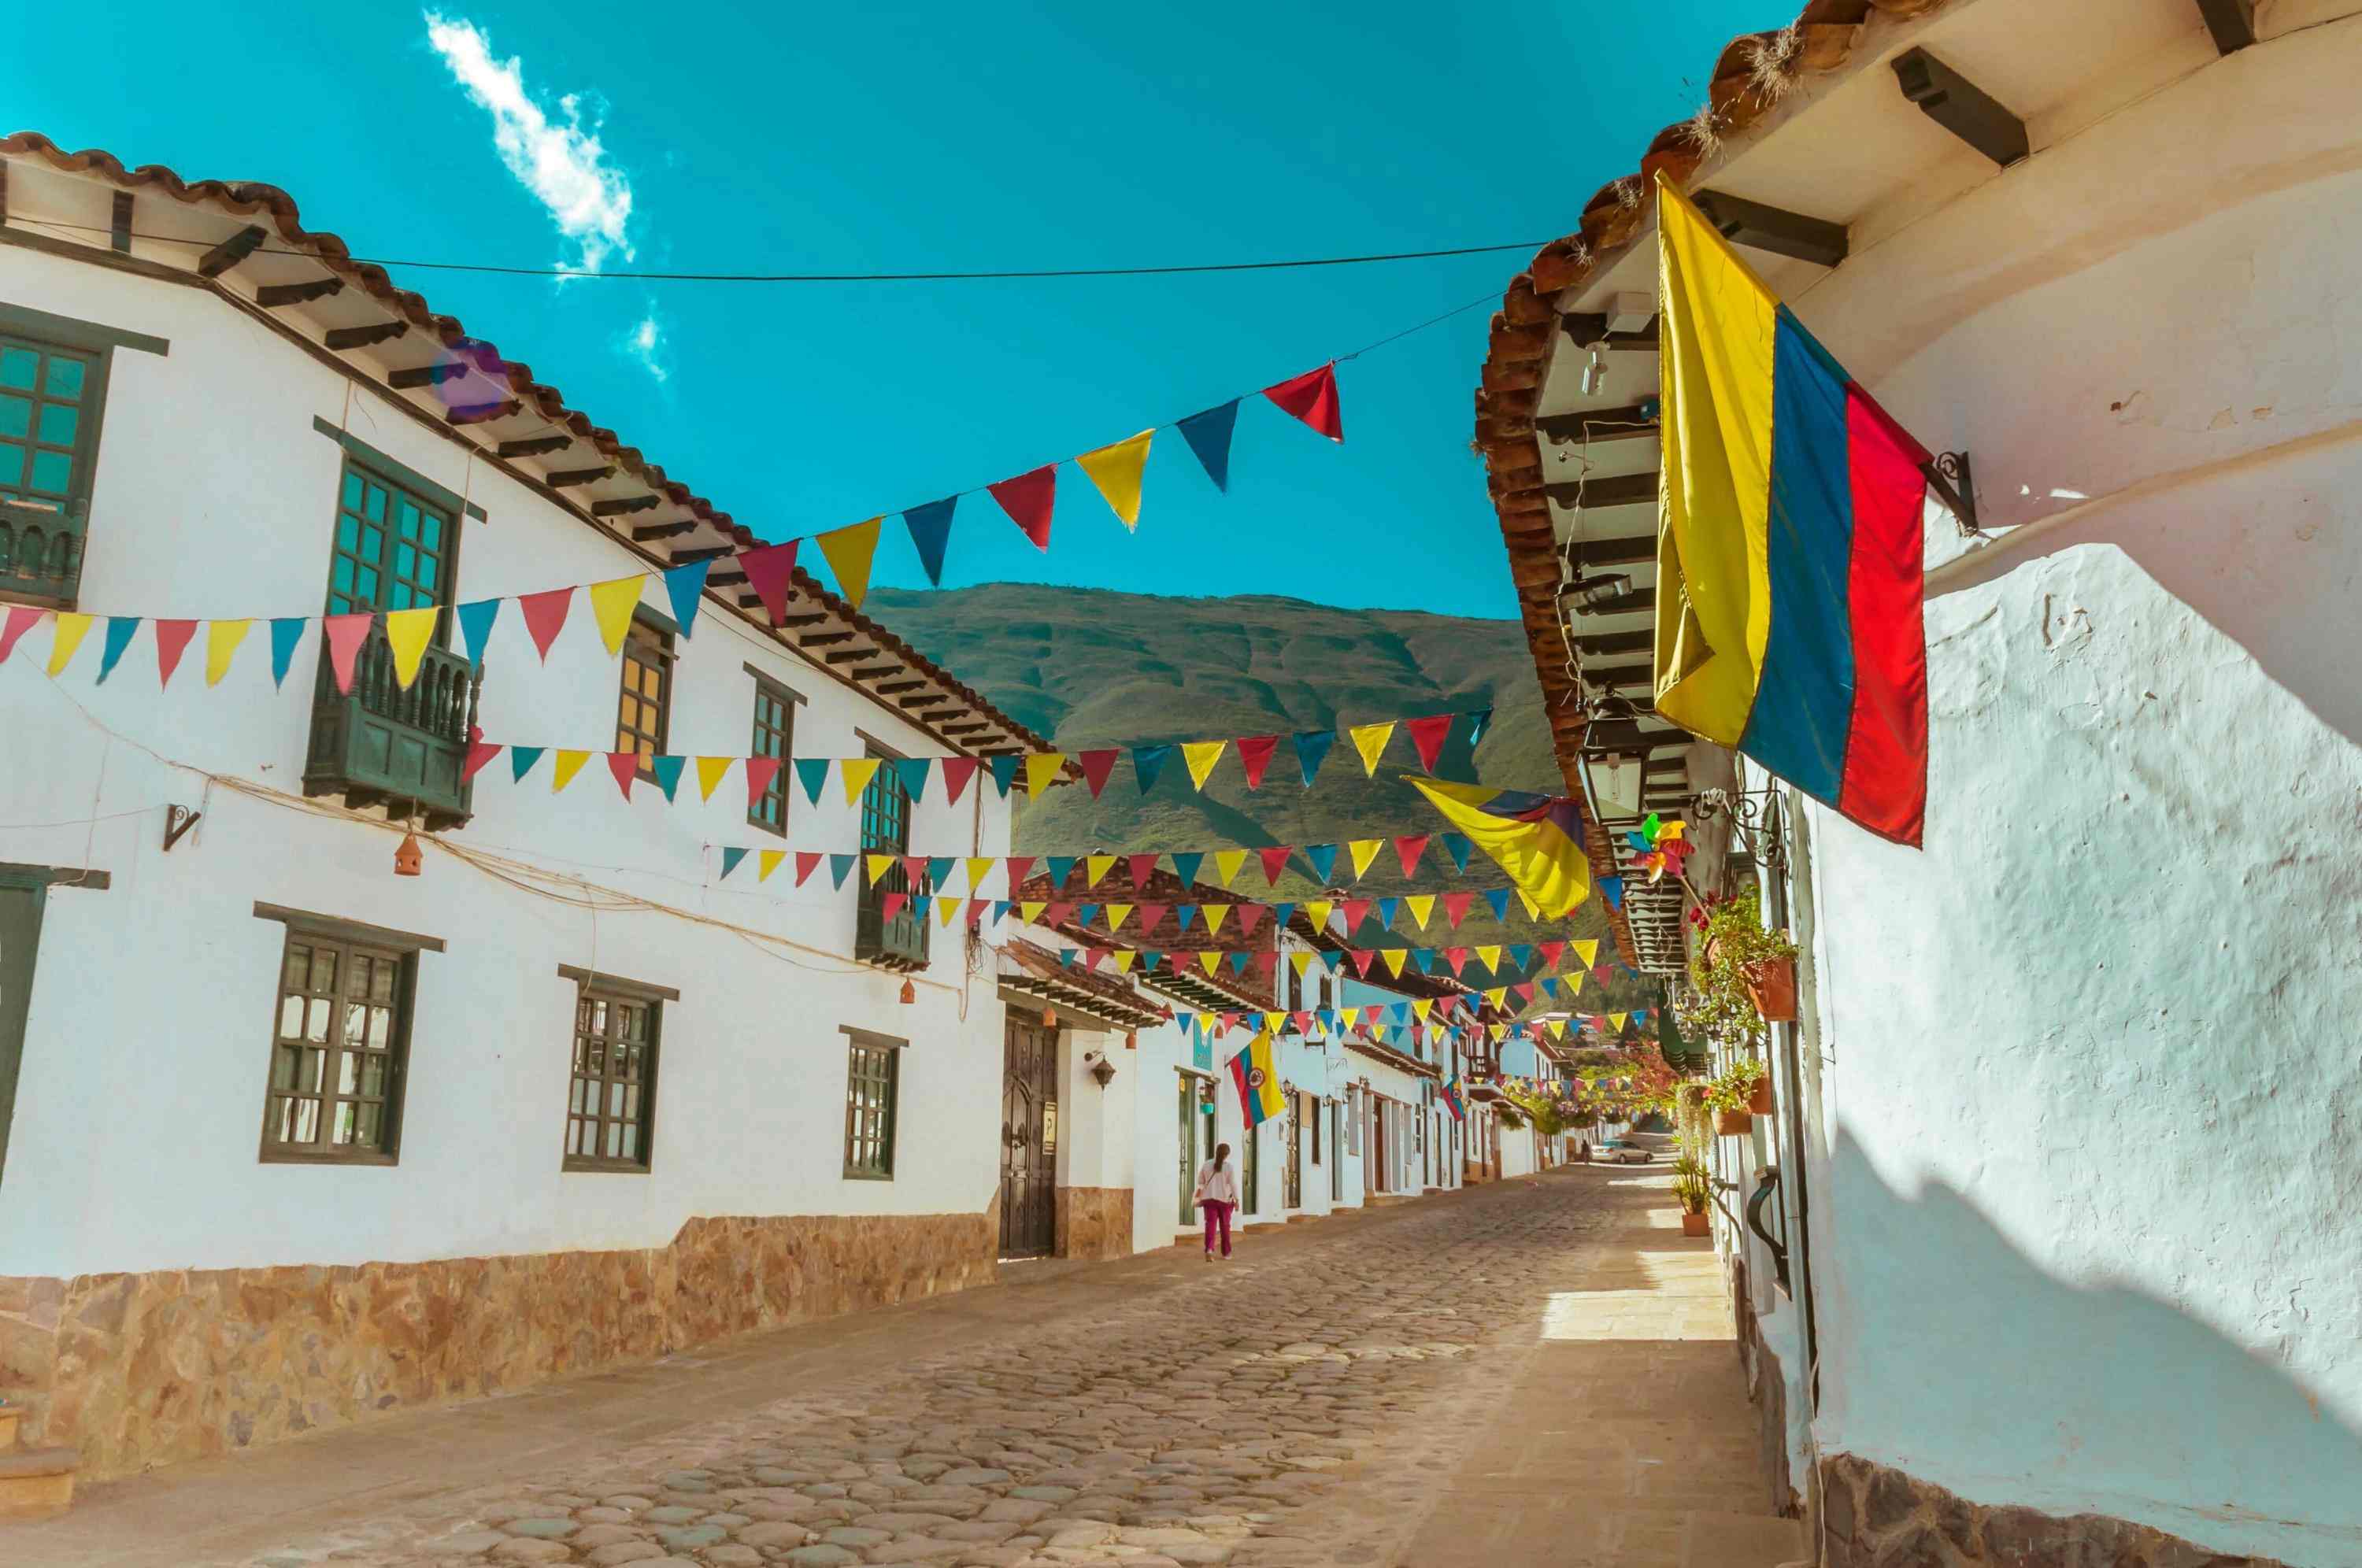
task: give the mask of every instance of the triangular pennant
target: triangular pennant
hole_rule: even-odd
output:
[[[984,879],[999,861],[995,857],[966,857],[964,866],[971,895],[980,892]]]
[[[1119,754],[1115,747],[1083,751],[1077,754],[1077,759],[1092,798],[1098,799]]]
[[[882,759],[876,757],[839,759],[836,764],[847,805],[857,805],[863,794],[882,766]]]
[[[1268,887],[1275,887],[1278,878],[1285,869],[1292,852],[1290,846],[1282,845],[1263,847],[1256,851],[1265,875]]]
[[[1304,785],[1308,787],[1312,785],[1322,761],[1333,745],[1336,735],[1334,730],[1319,730],[1295,733],[1293,741]]]
[[[1502,949],[1498,944],[1478,945],[1474,950],[1476,955],[1488,971],[1497,972]]]
[[[94,684],[104,685],[124,655],[144,618],[134,615],[107,616],[102,643],[101,660]]]
[[[1122,974],[1128,974],[1141,955],[1130,950],[1118,950],[1111,955],[1117,972]]]
[[[94,622],[94,617],[86,613],[60,611],[53,614],[51,651],[46,672],[53,678],[63,673]],[[348,689],[350,679],[348,671],[345,679],[345,684]]]
[[[1163,768],[1175,749],[1170,743],[1131,748],[1131,756],[1140,794],[1144,795],[1151,791]]]
[[[891,923],[911,901],[910,894],[901,892],[890,891],[882,895],[880,900],[880,912],[881,923]]]
[[[799,784],[803,788],[811,803],[817,806],[832,764],[829,758],[797,758],[793,765]],[[777,760],[765,758],[749,758],[748,762],[750,792],[752,796],[752,774],[760,762]]]
[[[955,860],[951,856],[925,857],[922,863],[921,857],[911,856],[905,859],[914,881],[920,874],[919,867],[922,865],[929,890],[940,893],[949,887]]]
[[[1242,849],[1228,849],[1215,852],[1213,856],[1216,876],[1219,885],[1226,889],[1230,888],[1238,872],[1242,867],[1249,851]]]
[[[41,618],[45,612],[36,607],[17,605],[8,607],[5,620],[0,622],[0,663],[5,663],[21,639]]]
[[[1027,754],[1024,759],[1026,789],[1029,800],[1038,800],[1042,793],[1060,774],[1065,763],[1065,754],[1054,752]]]
[[[1223,955],[1220,950],[1207,950],[1197,953],[1197,956],[1205,974],[1210,977],[1215,974]]]
[[[469,782],[475,775],[504,748],[502,745],[482,742],[479,740],[470,743],[462,768],[461,780],[463,784]]]
[[[1330,917],[1334,908],[1333,901],[1326,900],[1315,900],[1308,902],[1304,907],[1308,919],[1316,929],[1324,932],[1328,929]]]
[[[1338,908],[1345,922],[1345,931],[1349,936],[1368,915],[1372,907],[1372,900],[1364,899],[1348,899],[1340,901]]]
[[[990,775],[1000,799],[1008,799],[1021,760],[1016,754],[1004,753],[994,755],[987,759]]]
[[[1382,950],[1381,955],[1384,959],[1391,976],[1397,977],[1401,976],[1407,956],[1405,950],[1392,948]]]
[[[1179,420],[1177,427],[1216,489],[1226,492],[1229,459],[1239,401],[1235,400]]]
[[[440,613],[439,608],[432,605],[388,613],[384,618],[388,644],[392,655],[393,672],[400,689],[407,690],[414,682],[422,664],[425,651],[433,637]],[[162,649],[161,625],[160,622],[160,657]]]
[[[757,863],[758,867],[757,878],[758,882],[766,880],[786,858],[788,852],[783,850],[764,850],[759,853]]]
[[[1168,910],[1168,906],[1159,903],[1143,903],[1137,906],[1141,920],[1140,936],[1145,937],[1152,934]],[[1180,917],[1176,922],[1176,930],[1186,931],[1190,914],[1194,913],[1195,906],[1181,906]]]
[[[555,754],[552,793],[561,792],[587,762],[592,754],[586,750],[573,750],[561,748]]]
[[[1302,851],[1312,867],[1315,881],[1325,888],[1330,884],[1339,851],[1337,844],[1314,845],[1304,845]]]
[[[721,869],[718,880],[726,880],[750,851],[745,848],[726,846],[721,849]]]
[[[1051,856],[1044,857],[1044,865],[1054,890],[1063,892],[1071,876],[1073,868],[1079,857],[1070,856]]]
[[[932,900],[940,928],[948,929],[958,917],[962,908],[962,901],[956,898],[938,897]]]
[[[696,760],[701,800],[709,801],[730,767],[737,759],[733,757],[699,756]],[[755,799],[759,800],[762,791],[755,791]],[[764,760],[777,763],[778,759],[765,758]],[[754,804],[750,800],[750,811]]]
[[[491,628],[496,623],[502,601],[496,598],[458,604],[455,613],[467,657],[471,665],[480,668]]]
[[[932,585],[940,588],[949,532],[956,503],[956,497],[950,497],[905,511],[903,517],[918,556]]]
[[[1441,752],[1456,716],[1451,712],[1411,719],[1403,725],[1411,738],[1424,771],[1432,774],[1438,765]]]
[[[1506,888],[1486,890],[1484,896],[1496,920],[1507,920],[1508,903],[1511,891]]]
[[[1473,840],[1456,832],[1444,834],[1440,841],[1452,861],[1456,874],[1465,874],[1473,847]]]
[[[1258,904],[1245,904],[1237,906],[1240,923],[1240,933],[1242,938],[1251,936],[1265,911],[1264,906]]]
[[[1429,834],[1397,836],[1394,841],[1403,875],[1407,878],[1413,876],[1429,841]]]
[[[940,759],[948,804],[955,805],[975,776],[979,765],[976,757],[954,756]]]
[[[1250,790],[1259,789],[1279,738],[1276,734],[1237,738],[1235,744]]]
[[[568,617],[574,589],[567,587],[518,596],[517,602],[530,636],[542,660],[546,663],[549,650]]]
[[[1300,978],[1306,975],[1315,955],[1308,950],[1297,949],[1289,951],[1287,957],[1290,966],[1297,977]]]
[[[1596,966],[1599,939],[1574,939],[1568,944],[1576,956],[1581,966],[1586,971]]]
[[[1152,428],[1121,441],[1081,455],[1076,460],[1127,529],[1136,527],[1140,509],[1142,480],[1153,432]]]
[[[745,549],[735,556],[735,563],[768,613],[774,627],[784,622],[787,602],[792,589],[800,540],[793,538],[783,543]]]
[[[1455,977],[1461,975],[1464,967],[1470,950],[1463,946],[1452,946],[1443,950],[1442,955],[1450,966]]]
[[[1048,550],[1052,528],[1056,473],[1055,465],[1048,465],[986,487],[995,500],[1038,549]]]
[[[1277,406],[1307,424],[1309,427],[1337,442],[1342,441],[1341,414],[1333,364],[1327,365],[1264,389],[1264,395]]]
[[[678,788],[689,759],[686,756],[673,755],[658,755],[652,759],[651,767],[656,782],[669,804],[676,800]]]
[[[690,636],[712,564],[712,558],[708,558],[668,569],[662,574],[672,617],[683,637]]]
[[[339,694],[350,694],[358,653],[370,635],[374,617],[367,612],[325,617],[322,623],[324,637],[328,646],[333,674]]]
[[[1115,855],[1093,854],[1085,857],[1087,887],[1096,889],[1118,858]]]
[[[1467,741],[1473,754],[1487,730],[1494,711],[1491,707],[1472,711],[1468,715],[1468,733]]]
[[[800,888],[815,871],[823,857],[822,852],[795,852],[796,868],[795,885]]]
[[[604,754],[611,774],[624,798],[629,801],[633,780],[637,777],[640,757],[636,752],[611,752]]]
[[[275,689],[282,687],[284,679],[292,666],[293,657],[310,617],[277,617],[270,621],[272,675]]]
[[[1019,905],[1019,913],[1021,921],[1028,924],[1036,923],[1048,906],[1045,900],[1027,900]]]
[[[1431,894],[1406,896],[1403,901],[1414,918],[1418,928],[1422,931],[1427,930],[1438,896]]]
[[[840,595],[857,611],[866,597],[882,527],[882,516],[876,516],[863,522],[818,534],[814,538],[837,581]]]
[[[1412,1003],[1413,1011],[1422,1023],[1426,1022],[1430,1019],[1433,1007],[1433,999],[1415,999]]]
[[[1203,742],[1185,743],[1181,748],[1194,788],[1202,791],[1207,780],[1227,746],[1227,740],[1215,740]]]
[[[595,623],[610,657],[619,655],[645,586],[646,575],[635,575],[590,584],[586,591],[593,610]]]
[[[1393,721],[1384,723],[1354,726],[1348,732],[1365,767],[1365,777],[1374,777],[1375,767],[1390,739],[1396,726]]]
[[[1186,887],[1194,887],[1199,868],[1205,857],[1203,852],[1173,852],[1170,856],[1175,874]]]
[[[842,890],[857,857],[855,854],[831,852],[828,856],[833,886],[837,890]]]
[[[1350,854],[1353,878],[1357,882],[1365,873],[1383,846],[1383,840],[1368,839],[1349,842],[1347,847]]]
[[[539,746],[510,746],[513,781],[521,782],[532,769],[546,748]]]
[[[1218,933],[1234,906],[1225,903],[1215,903],[1202,907],[1200,913],[1209,936]]]
[[[1540,942],[1536,947],[1535,951],[1540,964],[1545,967],[1555,967],[1568,944],[1562,940]]]
[[[1377,900],[1375,907],[1375,916],[1382,929],[1391,930],[1394,924],[1396,911],[1400,900],[1396,898],[1388,897]]]
[[[750,756],[744,759],[749,814],[755,813],[783,767],[782,759],[769,756]],[[809,792],[814,804],[818,803],[818,779],[810,781]],[[708,761],[721,761],[725,768],[732,758],[711,759],[700,758],[701,778]],[[826,761],[821,759],[822,777],[824,778]],[[706,790],[710,796],[711,786]]]
[[[922,801],[926,784],[933,769],[933,758],[922,756],[893,759],[890,765],[904,791],[914,805]]]
[[[1135,889],[1145,889],[1160,857],[1157,852],[1142,854],[1132,854],[1125,856],[1128,872]]]

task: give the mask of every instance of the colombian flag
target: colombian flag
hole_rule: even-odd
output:
[[[1274,1064],[1271,1037],[1267,1032],[1259,1032],[1246,1048],[1229,1061],[1229,1072],[1240,1094],[1249,1131],[1284,1111],[1285,1100]]]
[[[1495,860],[1547,919],[1562,918],[1589,895],[1589,867],[1583,845],[1584,833],[1579,808],[1572,798],[1546,796],[1406,776],[1449,822]]]
[[[1663,475],[1659,533],[1654,668],[1657,712],[1688,731],[1729,746],[1873,833],[1917,846],[1925,812],[1927,742],[1922,518],[1928,456],[1819,345],[1680,191],[1658,174]]]
[[[1457,1122],[1464,1123],[1466,1120],[1464,1105],[1461,1095],[1459,1079],[1456,1076],[1443,1084],[1440,1093],[1447,1110]]]

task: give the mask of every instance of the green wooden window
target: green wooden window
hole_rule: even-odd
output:
[[[624,642],[615,751],[637,754],[639,777],[654,778],[654,758],[664,752],[668,742],[671,667],[674,656],[671,635],[649,621],[635,616]]]
[[[62,512],[81,512],[88,501],[101,414],[104,355],[8,335],[0,337],[0,499]]]
[[[909,852],[911,807],[911,803],[898,771],[890,767],[880,767],[865,789],[861,798],[861,850],[866,853],[889,853],[902,856]],[[880,752],[872,747],[866,755],[887,760]]]
[[[273,1040],[262,1143],[264,1159],[390,1163],[394,1160],[410,1022],[410,956],[396,951],[291,928],[286,939],[273,1025]]]
[[[794,698],[782,689],[757,677],[754,695],[751,755],[781,759],[781,767],[763,793],[749,805],[748,822],[755,826],[783,835],[786,830],[794,705]]]
[[[452,553],[457,539],[449,513],[348,458],[340,484],[330,577],[328,613],[395,611],[450,603]]]
[[[889,1179],[893,1176],[900,1048],[878,1038],[855,1035],[850,1041],[847,1085],[844,1176],[869,1179]]]
[[[564,1163],[565,1169],[645,1172],[650,1169],[657,1065],[661,1024],[661,1001],[587,984],[578,993]]]

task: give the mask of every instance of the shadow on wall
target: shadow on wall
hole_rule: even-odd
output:
[[[1828,1190],[1827,1253],[1820,1274],[1825,1403],[1816,1426],[1824,1452],[1850,1452],[1955,1491],[1976,1504],[2114,1516],[2168,1531],[2219,1551],[2257,1554],[2313,1568],[2362,1568],[2362,1433],[2265,1357],[2138,1289],[2067,1284],[2017,1250],[1961,1192],[1936,1183],[1908,1196],[1890,1188],[1849,1132],[1839,1131]],[[2118,1237],[2125,1253],[2173,1246],[2201,1265],[2208,1239]],[[2257,1291],[2284,1297],[2301,1281],[2257,1280]],[[2226,1164],[2224,1180],[2248,1179]]]

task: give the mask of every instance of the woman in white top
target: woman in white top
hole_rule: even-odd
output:
[[[1220,1240],[1221,1256],[1226,1259],[1231,1255],[1231,1216],[1237,1207],[1239,1198],[1235,1167],[1229,1166],[1230,1144],[1219,1143],[1211,1159],[1202,1164],[1196,1179],[1195,1200],[1204,1210],[1206,1259],[1212,1262],[1218,1228]]]

